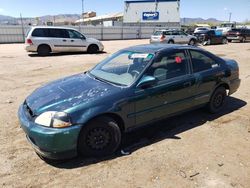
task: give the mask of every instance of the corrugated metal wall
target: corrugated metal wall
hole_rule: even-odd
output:
[[[97,38],[95,39],[104,40],[110,40],[127,39],[146,38],[150,38],[151,34],[157,29],[159,29],[160,28],[150,27],[131,27],[125,26],[127,27],[116,26],[112,27],[94,26],[69,26],[76,29],[88,37]],[[22,26],[10,26],[6,25],[8,26],[0,26],[0,43],[20,43],[24,42],[25,33],[26,34],[30,27],[26,25],[23,29]]]

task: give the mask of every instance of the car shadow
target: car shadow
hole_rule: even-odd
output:
[[[224,109],[220,113],[214,114],[209,113],[203,108],[188,112],[181,115],[176,116],[172,117],[133,131],[124,135],[122,141],[121,148],[114,154],[110,156],[101,158],[84,158],[78,157],[71,159],[51,162],[47,162],[51,165],[58,168],[69,169],[77,168],[94,164],[98,163],[103,161],[110,160],[130,154],[139,149],[144,147],[166,139],[181,139],[181,137],[176,135],[184,132],[203,125],[208,121],[212,121],[218,118],[229,114],[243,107],[247,104],[245,101],[232,97],[228,97],[227,102]]]
[[[33,53],[27,55],[30,57],[50,57],[59,56],[63,56],[78,55],[91,55],[104,54],[108,52],[103,51],[101,52],[99,52],[91,54],[87,52],[64,52],[56,53],[52,53],[47,56],[41,56],[36,53]]]

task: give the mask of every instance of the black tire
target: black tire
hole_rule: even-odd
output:
[[[99,47],[97,45],[93,44],[92,44],[88,47],[87,51],[88,53],[93,54],[98,52],[99,51]]]
[[[170,44],[174,44],[174,42],[175,41],[171,40],[167,43]]]
[[[195,39],[191,39],[189,42],[189,45],[193,46],[196,45],[196,40]]]
[[[92,120],[82,129],[78,139],[78,150],[79,154],[83,156],[96,157],[100,157],[109,155],[115,152],[120,145],[121,141],[121,132],[119,127],[117,123],[111,118],[104,116],[100,117],[99,117]]]
[[[228,42],[227,38],[223,38],[222,40],[222,44],[227,44]]]
[[[213,114],[218,112],[223,108],[225,103],[225,99],[227,95],[226,90],[225,88],[221,86],[216,89],[212,95],[208,104],[207,107],[210,113],[214,113]]]
[[[243,36],[240,42],[243,43],[245,43],[246,42],[246,38],[244,37]]]
[[[51,48],[47,45],[40,45],[37,50],[39,56],[48,56],[50,54],[51,50]]]

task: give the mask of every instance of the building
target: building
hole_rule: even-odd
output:
[[[96,25],[113,26],[117,24],[115,23],[122,23],[123,13],[114,13],[110,14],[103,15],[92,17],[88,17],[88,18],[84,16],[84,20],[82,19],[77,20],[75,23],[75,24],[92,25]]]
[[[127,0],[129,1],[125,1],[124,13],[124,17],[123,19],[124,25],[127,25],[132,26],[134,25],[149,26],[174,27],[180,27],[180,13],[179,9],[180,5],[180,1],[178,0]]]

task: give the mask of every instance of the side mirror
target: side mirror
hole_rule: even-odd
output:
[[[145,89],[155,84],[156,84],[157,80],[155,77],[151,76],[144,76],[140,81],[137,86],[138,87],[144,89]]]

